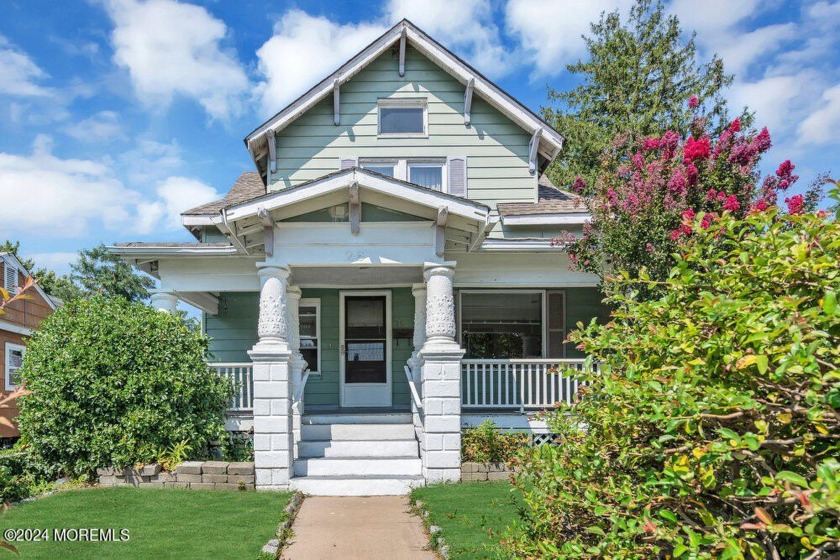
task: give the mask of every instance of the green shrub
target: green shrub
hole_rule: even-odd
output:
[[[554,413],[551,427],[564,438],[561,447],[540,447],[523,459],[517,482],[527,501],[520,532],[512,532],[511,547],[517,556],[579,558],[828,558],[840,550],[840,357],[840,223],[819,215],[779,215],[775,209],[736,220],[725,215],[703,232],[698,215],[691,237],[683,245],[659,300],[634,302],[632,289],[651,287],[643,272],[640,279],[617,278],[618,292],[631,295],[611,297],[615,309],[608,325],[592,324],[571,338],[603,365],[578,405]]]
[[[222,457],[224,461],[237,462],[250,462],[254,460],[253,438],[250,434],[239,432],[226,432],[222,438]]]
[[[127,466],[155,461],[164,451],[185,439],[193,449],[203,447],[222,433],[224,413],[231,389],[228,383],[208,369],[205,362],[206,337],[185,327],[180,319],[138,303],[97,297],[72,302],[47,318],[30,340],[21,374],[31,394],[21,397],[20,432],[48,475],[90,476],[97,466]]]
[[[500,432],[492,420],[486,420],[477,427],[464,430],[462,437],[462,460],[474,462],[506,462],[515,456],[522,449],[528,446],[530,437],[526,434],[513,432],[505,433]]]

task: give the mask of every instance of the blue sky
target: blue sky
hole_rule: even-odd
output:
[[[241,140],[250,130],[330,72],[402,17],[407,17],[536,111],[546,103],[546,85],[565,90],[575,84],[564,68],[583,54],[582,34],[602,10],[626,10],[631,0],[410,0],[319,2],[128,0],[73,1],[3,0],[0,6],[0,237],[21,241],[24,254],[63,273],[79,248],[125,240],[187,241],[192,239],[178,224],[178,211],[221,197],[241,171],[254,169]],[[672,0],[667,8],[679,16],[686,32],[694,29],[703,59],[717,51],[737,80],[727,95],[735,109],[747,104],[757,112],[757,124],[768,126],[775,143],[762,168],[771,172],[782,159],[792,158],[801,177],[799,191],[820,171],[840,170],[840,1],[712,0]]]

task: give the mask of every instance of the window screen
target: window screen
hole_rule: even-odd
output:
[[[424,114],[425,108],[421,106],[381,106],[379,109],[379,130],[380,134],[422,134],[425,132],[424,121]]]
[[[409,182],[432,189],[442,191],[443,173],[443,168],[442,164],[416,164],[408,163],[409,175]]]
[[[461,318],[462,344],[466,351],[466,358],[542,358],[542,297],[540,293],[507,292],[495,293],[461,292]]]

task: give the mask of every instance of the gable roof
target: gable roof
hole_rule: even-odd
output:
[[[539,133],[539,152],[549,161],[554,159],[562,147],[564,140],[563,136],[541,117],[484,76],[463,60],[430,37],[407,19],[403,19],[371,44],[301,96],[247,135],[244,141],[259,169],[264,169],[260,162],[268,156],[267,135],[275,134],[302,115],[316,104],[333,92],[334,86],[341,85],[349,80],[405,36],[406,42],[431,60],[465,86],[472,81],[474,92],[521,127],[532,134]]]
[[[15,254],[10,252],[0,252],[0,261],[11,262],[24,277],[30,277],[31,273],[25,268]],[[50,297],[36,282],[34,288],[50,307],[54,310],[63,302],[59,299]]]

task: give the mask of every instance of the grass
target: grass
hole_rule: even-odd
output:
[[[53,529],[70,528],[114,529],[117,535],[120,529],[128,529],[130,540],[124,542],[15,542],[21,558],[32,559],[76,558],[97,559],[198,558],[229,559],[253,559],[258,557],[262,546],[274,536],[278,525],[285,515],[283,510],[291,494],[277,493],[166,489],[94,488],[66,491],[12,508],[0,515],[0,533],[11,528]]]
[[[509,557],[499,543],[507,527],[518,517],[518,508],[522,503],[520,495],[512,491],[512,486],[507,481],[481,483],[469,483],[429,486],[412,491],[412,499],[424,501],[424,507],[429,513],[429,523],[441,527],[441,533],[449,547],[450,557],[454,560],[500,559]]]

